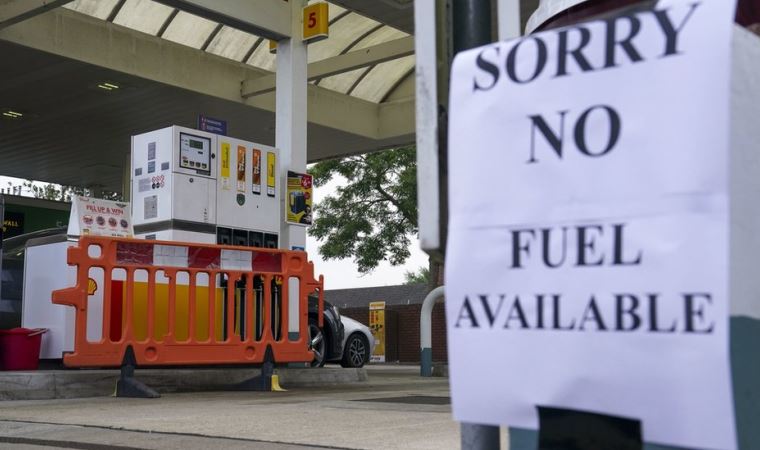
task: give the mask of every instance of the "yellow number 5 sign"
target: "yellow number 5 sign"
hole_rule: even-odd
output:
[[[303,40],[313,42],[329,37],[329,9],[327,2],[321,2],[310,5],[303,9]]]

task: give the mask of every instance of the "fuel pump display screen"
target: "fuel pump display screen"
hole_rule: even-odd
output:
[[[209,138],[195,136],[184,133],[180,133],[180,167],[194,170],[199,174],[210,175],[211,163],[211,143]]]

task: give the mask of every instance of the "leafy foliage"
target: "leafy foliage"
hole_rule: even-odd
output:
[[[324,259],[336,259],[353,258],[359,271],[363,273],[371,272],[381,261],[386,260],[392,265],[402,265],[410,255],[411,237],[417,232],[416,157],[414,147],[404,147],[373,153],[320,162],[310,168],[316,187],[323,186],[336,177],[343,177],[348,182],[315,206],[315,221],[308,233],[323,242],[318,251]]]
[[[87,196],[91,195],[91,190],[82,187],[63,185],[48,183],[42,186],[35,185],[30,179],[23,183],[23,188],[32,193],[34,197],[49,200],[71,202],[73,197],[78,195]],[[99,197],[104,199],[117,201],[122,200],[122,196],[119,192],[101,191]]]
[[[431,280],[430,267],[420,267],[416,272],[408,271],[405,272],[405,284],[417,284],[421,283],[430,284]]]

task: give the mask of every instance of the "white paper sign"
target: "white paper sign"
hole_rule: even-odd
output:
[[[460,421],[538,429],[537,406],[565,408],[640,419],[644,441],[698,448],[736,448],[728,350],[728,271],[727,177],[730,45],[733,2],[718,0],[660,2],[656,10],[551,31],[460,53],[452,70],[449,177],[450,218],[446,268],[446,303],[451,384],[454,415]]]
[[[93,235],[98,236],[123,237],[133,237],[133,228],[131,218],[129,202],[119,202],[80,196],[73,198],[67,234],[71,236]]]

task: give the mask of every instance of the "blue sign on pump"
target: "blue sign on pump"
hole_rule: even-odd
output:
[[[205,131],[221,135],[227,135],[227,123],[226,121],[209,117],[202,115],[198,115],[198,130]]]

